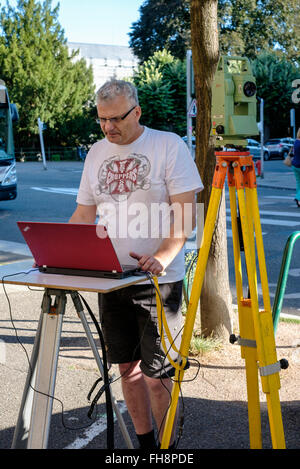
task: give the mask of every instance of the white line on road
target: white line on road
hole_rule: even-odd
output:
[[[290,196],[278,196],[272,195],[270,196],[264,196],[264,198],[277,199],[281,199],[294,200],[294,197]]]
[[[85,447],[101,433],[106,430],[107,426],[106,425],[106,415],[101,415],[100,418],[84,431],[84,435],[75,439],[72,443],[65,447],[65,449],[80,449]],[[118,406],[121,413],[123,413],[128,410],[125,403],[126,402],[122,401],[118,402]],[[116,417],[114,413],[114,418],[116,421]]]
[[[300,277],[300,268],[293,268],[295,269],[290,269],[289,271],[289,275],[295,277]]]
[[[279,216],[286,217],[296,218],[300,218],[300,213],[285,212],[262,210],[260,210],[259,213],[263,215]],[[230,213],[230,209],[226,209],[227,212]]]
[[[284,226],[291,226],[291,227],[295,226],[300,225],[300,221],[279,220],[272,219],[261,218],[260,221],[263,226],[263,224],[267,225]],[[227,221],[231,221],[231,217],[227,216],[226,219]]]
[[[77,195],[78,191],[78,188],[65,188],[47,187],[31,187],[31,189],[39,191],[41,191],[53,193],[71,195]]]

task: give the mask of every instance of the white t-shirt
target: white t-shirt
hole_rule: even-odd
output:
[[[121,264],[137,265],[137,261],[128,254],[132,251],[139,254],[154,254],[164,238],[168,236],[170,220],[176,211],[170,211],[170,201],[168,197],[193,190],[197,193],[204,188],[196,166],[190,154],[187,146],[179,136],[173,133],[155,130],[145,127],[143,133],[133,143],[126,145],[111,144],[106,138],[94,144],[87,155],[76,202],[83,205],[96,205],[99,218],[98,224],[105,225],[116,251]],[[184,248],[166,268],[165,275],[159,278],[159,282],[163,283],[181,280],[185,276],[184,257]]]

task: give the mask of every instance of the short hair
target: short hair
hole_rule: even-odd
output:
[[[123,96],[127,98],[129,102],[135,105],[139,105],[137,89],[132,83],[122,80],[112,79],[103,84],[97,92],[97,105],[101,101],[107,101],[115,98],[119,96]]]

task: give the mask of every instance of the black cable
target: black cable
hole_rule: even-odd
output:
[[[100,391],[105,391],[106,401],[107,425],[107,449],[114,449],[114,420],[110,387],[110,383],[108,374],[108,370],[106,354],[105,344],[102,332],[98,322],[96,319],[84,297],[80,293],[79,296],[83,301],[93,321],[99,336],[100,341],[102,350],[103,370],[104,387]],[[95,399],[100,397],[101,393],[98,394]]]

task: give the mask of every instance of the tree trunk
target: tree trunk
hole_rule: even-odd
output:
[[[204,215],[206,216],[215,166],[214,141],[210,136],[211,122],[211,111],[212,85],[219,57],[219,51],[217,21],[217,0],[191,0],[191,32],[195,87],[197,103],[196,136],[196,162],[205,188],[199,195],[198,202],[204,203]],[[225,339],[231,331],[232,300],[229,283],[227,251],[226,221],[225,214],[225,196],[224,191],[210,250],[205,277],[203,284],[200,302],[201,320],[201,331],[204,336],[215,336]]]

